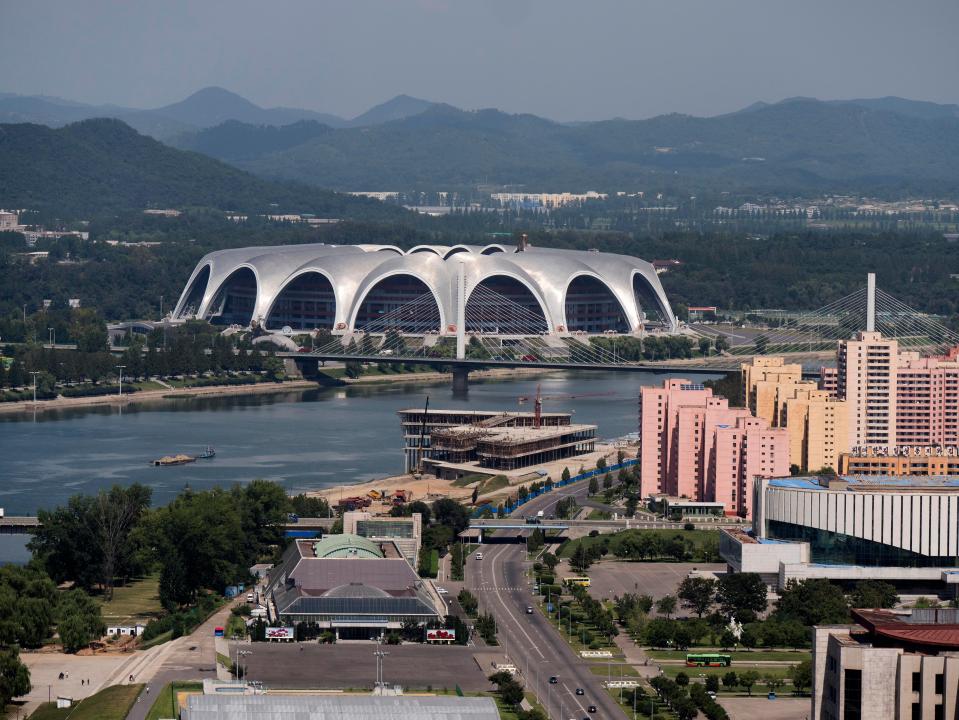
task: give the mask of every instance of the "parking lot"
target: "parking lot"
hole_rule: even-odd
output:
[[[588,572],[591,581],[590,594],[597,599],[611,599],[615,596],[627,593],[637,593],[651,595],[655,600],[667,595],[675,595],[682,580],[694,569],[724,572],[727,567],[723,564],[697,563],[651,563],[602,561],[592,565]],[[564,565],[562,575],[566,576],[570,574],[568,565]],[[687,612],[680,608],[676,614],[682,616]]]
[[[810,716],[811,710],[811,701],[809,697],[799,698],[787,696],[781,696],[773,701],[767,700],[765,696],[752,698],[744,697],[729,697],[720,695],[719,702],[729,714],[730,720],[804,720]]]
[[[416,644],[392,646],[363,642],[345,642],[334,645],[321,645],[313,643],[271,644],[267,643],[241,644],[240,649],[253,651],[245,660],[249,679],[262,682],[268,687],[296,689],[311,688],[327,689],[372,688],[376,672],[374,650],[382,650],[388,653],[383,664],[384,679],[389,684],[398,684],[409,689],[452,688],[457,684],[465,691],[486,691],[491,687],[474,659],[475,648],[464,646],[429,646]],[[236,654],[235,645],[230,652]]]

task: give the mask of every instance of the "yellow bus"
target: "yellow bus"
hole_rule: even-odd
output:
[[[570,577],[565,579],[564,581],[567,586],[571,586],[576,585],[584,587],[590,587],[591,582],[589,578],[585,576],[580,577]]]

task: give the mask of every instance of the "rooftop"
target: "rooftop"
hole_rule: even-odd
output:
[[[884,644],[892,643],[905,645],[915,649],[941,650],[952,650],[959,649],[959,609],[945,608],[931,608],[927,609],[914,609],[909,612],[874,609],[852,609],[854,619],[880,641]]]
[[[236,718],[247,720],[494,720],[500,718],[495,703],[490,697],[412,696],[293,696],[271,695],[189,695],[187,707],[183,715],[184,720],[226,720]]]
[[[325,537],[313,545],[313,556],[319,558],[345,558],[352,557],[383,558],[384,554],[379,546],[374,542],[358,535],[350,534],[334,534]]]
[[[836,476],[789,477],[770,479],[769,487],[788,488],[806,490],[825,490],[858,492],[892,490],[938,491],[959,489],[959,477],[941,476],[893,476],[844,475]]]

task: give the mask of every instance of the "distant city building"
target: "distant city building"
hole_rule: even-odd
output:
[[[857,452],[843,453],[840,458],[838,471],[844,475],[879,476],[907,476],[911,475],[959,477],[959,447],[938,445],[932,446],[917,446],[901,446],[894,449],[894,454],[888,454],[885,448],[877,449],[881,451],[875,454],[872,447],[859,448]]]
[[[840,476],[763,478],[754,484],[752,536],[722,532],[719,551],[732,570],[762,573],[770,585],[782,588],[791,579],[819,578],[847,582],[870,579],[883,580],[918,593],[936,593],[959,585],[959,477],[884,476],[880,477]]]
[[[689,321],[701,320],[710,316],[715,316],[718,309],[716,306],[690,306],[687,308]]]
[[[866,720],[883,718],[909,720],[940,720],[957,717],[959,709],[959,610],[935,608],[906,610],[853,609],[852,613],[855,624],[844,626],[816,626],[813,632],[812,720]]]
[[[566,192],[562,193],[491,193],[491,200],[502,205],[509,205],[524,204],[546,208],[563,207],[569,205],[580,204],[589,200],[607,200],[608,194],[591,191],[579,194]]]
[[[20,225],[18,213],[10,211],[0,210],[0,232],[18,232],[23,230],[24,226]]]
[[[151,215],[174,218],[179,216],[183,213],[179,210],[175,209],[147,209],[142,212],[147,215]]]
[[[642,492],[646,495],[661,493],[692,500],[723,503],[728,514],[749,517],[754,478],[788,474],[789,462],[788,435],[784,429],[770,428],[767,421],[754,417],[747,408],[729,408],[727,399],[713,396],[711,389],[684,379],[670,379],[661,388],[643,387],[640,394],[639,427]]]

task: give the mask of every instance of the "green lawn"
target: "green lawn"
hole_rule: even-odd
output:
[[[644,530],[630,529],[611,534],[602,534],[592,537],[587,536],[573,540],[566,541],[559,548],[558,555],[563,558],[569,558],[574,554],[578,546],[582,544],[587,547],[607,541],[610,543],[610,552],[606,559],[617,559],[613,552],[619,539],[627,533],[656,535],[665,540],[675,537],[679,537],[693,546],[694,555],[698,555],[703,545],[707,543],[714,548],[718,548],[719,531],[714,529],[706,530],[680,530],[660,529]]]
[[[125,586],[115,588],[112,601],[106,602],[101,602],[101,608],[104,619],[107,625],[139,622],[146,624],[151,619],[164,613],[158,594],[159,574],[155,574],[133,581]]]
[[[617,680],[621,678],[632,678],[639,677],[639,673],[632,666],[622,662],[611,662],[608,667],[606,664],[594,663],[589,665],[589,669],[592,674],[608,679]]]
[[[731,671],[739,674],[748,670],[756,671],[761,676],[758,684],[762,684],[762,676],[768,675],[788,679],[790,666],[758,666],[738,664],[734,662],[732,666],[726,668],[722,667],[704,668],[691,668],[679,665],[665,665],[661,667],[666,676],[674,679],[681,671],[693,679],[706,676],[715,675],[721,679],[724,675]]]
[[[174,681],[163,688],[158,695],[147,716],[147,720],[160,720],[164,718],[180,718],[180,709],[177,698],[177,693],[185,691],[202,692],[203,687],[202,683]]]
[[[64,709],[57,709],[55,703],[46,703],[42,705],[30,716],[31,720],[64,720],[68,717],[72,720],[124,720],[135,702],[137,697],[144,686],[140,684],[110,686],[83,700],[72,708]]]
[[[711,649],[694,647],[686,651],[662,650],[646,650],[646,654],[653,658],[663,660],[685,660],[687,653],[709,653],[713,652],[731,655],[733,661],[750,662],[781,661],[798,663],[812,656],[809,650],[799,650],[795,651],[783,650],[727,651],[717,649]]]
[[[484,482],[480,489],[480,494],[485,494],[509,486],[509,481],[507,477],[503,475],[497,475]]]

